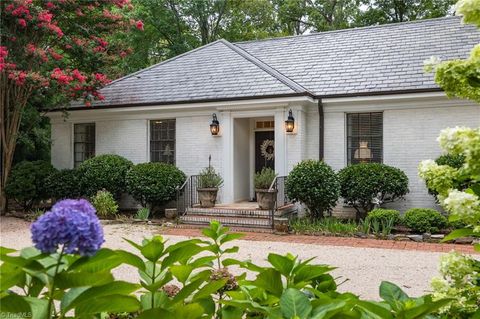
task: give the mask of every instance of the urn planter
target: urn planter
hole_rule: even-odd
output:
[[[197,189],[200,205],[200,207],[205,208],[210,208],[215,206],[218,190],[218,188],[199,188]]]
[[[274,209],[275,201],[277,193],[277,190],[260,189],[256,189],[257,202],[261,210],[270,210]]]

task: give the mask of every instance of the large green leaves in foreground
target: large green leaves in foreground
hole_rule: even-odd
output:
[[[234,258],[225,258],[226,254],[236,253],[239,249],[230,243],[242,236],[238,234],[232,234],[216,221],[202,232],[207,239],[192,239],[170,244],[158,235],[138,243],[128,240],[136,254],[125,250],[100,249],[94,256],[86,257],[64,254],[43,254],[34,248],[26,248],[20,251],[4,248],[0,248],[0,284],[0,316],[14,318],[21,317],[42,318],[102,318],[117,313],[136,318],[166,318],[178,319],[223,318],[316,319],[339,318],[380,319],[399,318],[403,319],[434,318],[430,315],[450,301],[446,300],[432,301],[431,297],[409,298],[398,286],[384,281],[379,289],[383,302],[364,301],[354,294],[337,292],[337,283],[330,274],[333,268],[326,265],[313,264],[312,259],[302,260],[290,254],[282,255],[270,253],[267,258],[269,265],[264,267],[256,265],[250,261],[240,261]],[[116,280],[111,271],[120,266],[131,267],[139,273],[139,283],[132,283]],[[232,276],[228,267],[244,271],[240,276]],[[52,311],[48,314],[48,305],[51,298],[55,301]]]

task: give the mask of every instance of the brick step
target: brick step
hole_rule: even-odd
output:
[[[221,215],[207,215],[188,213],[180,217],[180,223],[184,224],[193,225],[208,225],[212,220],[216,220],[224,225],[229,226],[233,226],[251,228],[271,228],[271,222],[268,218],[250,217],[229,216]]]
[[[191,208],[187,208],[187,214],[192,214],[206,216],[221,216],[236,217],[259,218],[270,218],[271,211],[266,210],[254,209],[230,208],[223,207],[219,206],[221,207],[207,208],[195,207]],[[279,217],[295,212],[295,207],[293,204],[289,204],[280,208],[279,207],[275,213],[275,217]]]

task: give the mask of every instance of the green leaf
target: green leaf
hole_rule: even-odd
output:
[[[283,286],[281,278],[281,274],[275,269],[266,269],[258,275],[256,279],[252,283],[258,287],[262,288],[280,298],[283,292]]]
[[[93,257],[84,257],[74,262],[69,268],[69,270],[81,271],[92,272],[97,272],[101,271],[110,270],[117,267],[122,264],[122,260],[119,254],[112,250],[105,248],[101,248]]]
[[[49,317],[47,316],[48,310],[48,301],[44,299],[41,299],[33,297],[25,297],[25,300],[29,303],[32,310],[32,315],[33,313],[32,319],[43,319]]]
[[[446,236],[445,237],[442,241],[443,242],[453,240],[458,238],[463,237],[469,236],[473,234],[473,229],[468,228],[465,228],[461,229],[456,229],[454,230]]]
[[[357,302],[356,300],[356,308],[360,308],[361,312],[362,312],[367,315],[367,318],[372,319],[388,319],[393,318],[393,317],[389,310],[379,304],[373,302],[363,301],[358,300]]]
[[[157,262],[164,252],[164,249],[163,238],[159,236],[155,236],[147,242],[140,250],[143,256],[147,259],[152,262]]]
[[[66,305],[63,304],[66,303],[65,298],[70,291],[66,294],[62,300],[62,312],[65,313],[69,310],[76,307],[76,306],[100,297],[112,295],[128,295],[133,292],[137,290],[140,286],[139,285],[122,281],[116,281],[105,285],[89,288],[88,289],[78,288],[76,289],[84,289]]]
[[[235,246],[224,250],[223,253],[228,254],[233,253],[237,253],[239,251],[239,247],[237,246]]]
[[[139,319],[150,319],[154,318],[169,319],[180,319],[180,317],[178,317],[171,312],[164,309],[158,308],[153,308],[155,309],[150,309],[143,312],[136,318]]]
[[[142,271],[146,270],[145,269],[145,264],[141,258],[134,254],[124,250],[118,250],[114,251],[119,255],[121,261],[126,264],[130,265]]]
[[[450,303],[453,299],[443,299],[433,302],[430,296],[428,295],[420,298],[424,298],[424,303],[414,307],[408,309],[404,311],[405,318],[422,318],[427,315],[432,313]]]
[[[132,296],[116,295],[110,295],[89,299],[89,302],[84,302],[75,307],[75,316],[83,316],[91,314],[95,314],[103,312],[133,312],[138,311],[141,307],[140,303],[136,298]]]
[[[312,309],[310,302],[306,296],[301,291],[291,288],[287,288],[280,298],[280,306],[282,314],[286,318],[308,318]]]
[[[170,267],[171,274],[172,273],[178,280],[178,281],[184,284],[188,279],[191,273],[194,269],[194,267],[190,265],[174,265]]]
[[[403,302],[409,299],[408,295],[401,290],[398,286],[390,282],[386,281],[382,281],[380,288],[380,297],[384,300],[396,311],[397,311],[403,307]]]
[[[70,309],[69,307],[72,302],[80,295],[85,291],[89,289],[89,287],[76,287],[68,290],[63,296],[61,300],[60,307],[61,312],[64,313]]]
[[[184,264],[193,256],[196,255],[204,250],[204,248],[199,246],[195,244],[189,244],[191,245],[184,246],[172,251],[170,251],[167,257],[163,259],[162,264],[162,269],[164,269],[177,262]]]
[[[209,296],[215,293],[220,289],[226,285],[227,279],[221,279],[223,280],[218,280],[210,282],[205,285],[201,288],[200,288],[198,292],[194,295],[193,300],[201,299]]]
[[[227,234],[220,236],[218,240],[219,240],[220,244],[224,244],[231,241],[239,239],[245,236],[243,235],[245,234],[237,233],[229,233],[231,234]]]
[[[195,291],[199,288],[203,282],[204,284],[204,278],[200,278],[191,282],[187,285],[182,288],[173,299],[172,302],[175,303],[181,302],[187,298]]]
[[[311,319],[329,319],[336,315],[337,314],[343,311],[344,307],[346,306],[346,302],[341,300],[331,300],[329,303],[321,305],[313,309]]]
[[[13,294],[10,294],[0,299],[0,310],[1,316],[6,316],[3,318],[8,318],[7,314],[30,313],[32,313],[31,307],[25,297]]]
[[[16,252],[17,250],[1,246],[0,247],[0,255],[5,255],[9,254],[13,252]]]
[[[90,286],[100,286],[114,281],[112,274],[108,271],[105,271],[96,273],[84,272],[63,272],[57,275],[56,282],[57,287],[63,289],[75,287]]]
[[[189,303],[191,304],[183,305],[178,305],[176,308],[175,314],[177,318],[188,319],[193,319],[202,318],[204,314],[204,309],[200,304],[196,303]]]
[[[270,263],[277,270],[283,275],[288,277],[290,274],[295,264],[295,259],[289,258],[288,256],[284,256],[272,253],[270,253],[267,258]]]

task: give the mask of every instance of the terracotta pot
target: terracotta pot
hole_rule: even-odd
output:
[[[198,188],[197,190],[200,203],[200,207],[205,208],[210,208],[215,206],[218,190],[218,188]]]
[[[272,191],[259,189],[256,189],[257,202],[259,206],[260,209],[265,210],[270,210],[274,209],[277,192],[276,190]]]

